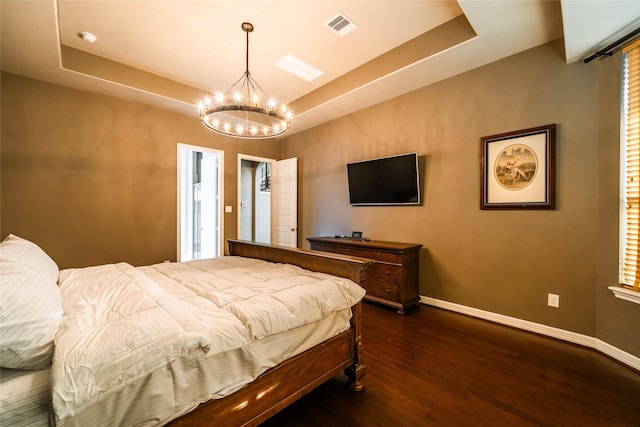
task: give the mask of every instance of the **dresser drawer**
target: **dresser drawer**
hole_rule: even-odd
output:
[[[364,257],[364,251],[360,249],[341,246],[328,245],[320,244],[314,244],[311,249],[340,254],[353,256]]]
[[[398,263],[398,255],[394,253],[384,252],[367,249],[362,249],[364,250],[360,250],[361,255],[357,255],[359,256],[385,262]]]
[[[357,256],[349,251],[348,248],[345,248],[331,245],[319,244],[315,243],[311,245],[311,249],[321,251],[347,255]]]
[[[398,260],[398,255],[394,253],[381,252],[369,249],[364,249],[352,247],[338,246],[314,243],[311,249],[329,252],[372,259],[380,261],[396,263]]]
[[[366,268],[366,276],[376,278],[380,280],[384,280],[394,282],[400,277],[402,267],[398,265],[394,265],[382,263],[373,263]]]
[[[367,295],[380,298],[387,300],[396,302],[399,301],[398,290],[398,286],[396,283],[378,279],[374,277],[369,277],[367,276],[363,283],[364,288],[366,289]]]

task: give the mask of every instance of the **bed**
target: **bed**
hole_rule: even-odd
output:
[[[232,240],[228,241],[230,256],[184,263],[165,263],[136,268],[124,263],[58,271],[55,263],[34,244],[11,235],[0,245],[0,263],[3,277],[0,319],[0,425],[207,425],[257,425],[335,375],[345,373],[349,388],[362,391],[367,367],[362,363],[361,302],[365,290],[355,284],[361,281],[371,260]],[[116,293],[103,293],[104,287],[113,287]],[[235,277],[239,274],[245,284],[239,286]],[[55,275],[56,287],[49,284]]]

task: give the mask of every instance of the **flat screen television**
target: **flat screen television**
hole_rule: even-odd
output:
[[[420,205],[420,186],[418,160],[417,152],[404,154],[351,163],[347,163],[347,171],[350,203],[355,206],[370,205]]]

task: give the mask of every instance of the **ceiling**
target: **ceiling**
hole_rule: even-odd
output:
[[[251,74],[267,93],[290,105],[294,115],[290,132],[297,132],[558,38],[563,37],[567,63],[579,61],[627,32],[640,26],[640,2],[635,0],[441,0],[340,1],[324,0],[289,1],[281,0],[142,0],[132,1],[96,0],[0,0],[1,28],[1,66],[3,71],[150,105],[198,117],[197,103],[207,94],[230,87],[245,71],[245,34],[241,28],[241,22],[250,21],[256,29],[250,34],[249,67]],[[315,80],[308,82],[277,68],[274,64],[288,53],[324,72]],[[341,36],[325,24],[340,13],[358,26],[355,30]],[[92,32],[98,39],[89,44],[77,35],[83,31]]]

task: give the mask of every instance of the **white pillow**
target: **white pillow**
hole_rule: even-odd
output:
[[[0,244],[0,367],[35,370],[48,368],[53,354],[53,340],[63,314],[61,295],[57,284],[58,268],[54,261],[36,245],[26,240],[10,235]]]
[[[9,234],[0,244],[0,260],[21,264],[25,266],[33,272],[55,283],[58,281],[59,269],[56,263],[37,245],[27,240],[11,234]]]

